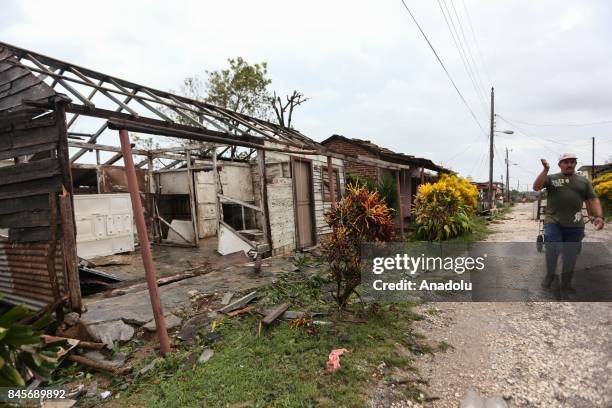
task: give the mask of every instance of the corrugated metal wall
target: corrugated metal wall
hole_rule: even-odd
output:
[[[39,78],[21,66],[16,58],[5,55],[0,51],[0,157],[7,165],[0,167],[0,229],[8,229],[8,239],[0,240],[0,296],[3,302],[14,304],[24,304],[33,309],[38,309],[66,296],[72,309],[80,309],[80,294],[74,242],[74,218],[69,194],[62,194],[63,189],[72,192],[71,177],[69,167],[64,112],[61,98]],[[25,100],[49,102],[49,109],[34,108],[24,104]]]
[[[48,243],[12,243],[0,241],[0,293],[3,301],[13,304],[23,304],[32,309],[39,309],[54,301],[48,270]],[[66,274],[61,246],[57,246],[55,264],[60,293],[66,293]]]

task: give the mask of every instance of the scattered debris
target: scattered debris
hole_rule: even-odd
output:
[[[232,311],[243,307],[257,297],[258,295],[256,291],[254,291],[237,300],[220,309],[219,312],[228,314],[227,313]]]
[[[168,314],[164,316],[165,318],[166,327],[167,331],[171,331],[181,325],[182,319],[173,314]],[[156,331],[156,326],[154,318],[142,327],[147,331],[152,332]]]
[[[202,364],[207,362],[214,355],[214,351],[212,349],[206,348],[202,353],[198,359],[198,363]]]
[[[313,317],[323,315],[323,313],[317,312],[304,312],[290,311],[286,311],[283,315],[283,319],[287,319],[291,320],[296,318],[305,317]]]
[[[289,305],[288,303],[283,303],[274,308],[269,312],[268,312],[262,320],[263,325],[268,325],[270,324],[280,316],[288,309]]]
[[[104,391],[100,393],[100,397],[103,401],[104,400],[110,397],[112,393],[110,392],[112,391]]]
[[[104,343],[110,348],[114,348],[114,342],[117,341],[121,342],[130,340],[134,334],[134,328],[120,320],[113,321],[105,322],[89,325],[88,330],[94,340]]]
[[[307,327],[311,326],[313,322],[311,318],[309,317],[301,317],[299,318],[293,319],[290,323],[290,328]]]
[[[235,310],[226,314],[229,317],[235,317],[244,314],[249,314],[256,310],[255,309],[253,306],[249,306],[241,309]]]
[[[64,318],[63,322],[68,326],[73,326],[77,324],[80,320],[80,318],[79,314],[75,312],[72,312],[65,315]]]
[[[223,297],[221,303],[223,305],[228,305],[230,302],[234,294],[231,292],[226,292]]]
[[[81,259],[88,262],[89,265],[84,265],[91,268],[106,266],[117,265],[132,265],[133,257],[129,255],[110,255],[108,256],[103,256],[94,258],[90,260],[84,260],[82,257]]]
[[[143,291],[147,289],[147,282],[140,282],[135,284],[130,284],[124,283],[125,286],[119,285],[113,285],[113,289],[104,294],[108,297],[120,296],[125,294],[134,292]],[[172,283],[180,281],[186,279],[195,277],[203,274],[203,272],[186,271],[181,273],[157,279],[157,286],[163,286]]]
[[[159,358],[156,358],[148,364],[143,367],[137,372],[136,376],[138,377],[144,375],[148,372],[154,368],[159,361],[163,361]]]
[[[213,344],[222,339],[222,334],[219,332],[210,332],[203,336],[203,343],[208,345]]]
[[[77,363],[82,365],[96,369],[110,372],[116,375],[121,375],[128,372],[132,370],[132,366],[127,366],[119,368],[112,364],[107,362],[96,361],[82,356],[71,354],[66,357],[66,359]]]
[[[340,355],[344,354],[349,352],[349,350],[343,348],[341,349],[335,349],[330,352],[326,366],[326,371],[327,373],[331,373],[337,371],[340,367]]]
[[[192,345],[196,343],[197,335],[199,330],[203,327],[207,327],[210,323],[212,319],[205,313],[201,313],[195,315],[186,322],[183,326],[179,334],[178,338],[182,341]]]

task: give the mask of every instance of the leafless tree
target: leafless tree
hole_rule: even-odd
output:
[[[309,100],[309,98],[305,98],[301,92],[294,90],[292,94],[286,96],[286,102],[283,102],[280,96],[277,96],[275,91],[271,102],[279,124],[282,128],[290,128],[294,109],[298,106]]]

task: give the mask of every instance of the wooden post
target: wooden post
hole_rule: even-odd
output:
[[[64,261],[66,266],[67,282],[67,287],[71,309],[77,312],[81,312],[82,308],[82,304],[79,275],[77,264],[76,245],[76,239],[74,233],[74,225],[71,198],[67,190],[64,187],[63,193],[60,197],[60,208],[62,232],[62,241]]]
[[[273,247],[270,223],[267,191],[267,187],[265,159],[265,150],[261,149],[258,149],[257,153],[259,173],[260,175],[261,204],[263,218],[263,223],[262,227],[267,240],[270,252],[273,248]]]
[[[192,223],[194,234],[194,246],[198,247],[199,243],[198,225],[196,203],[194,187],[193,173],[191,169],[191,153],[188,148],[186,152],[187,163],[187,167],[188,187],[190,203]]]
[[[78,260],[76,250],[76,223],[74,218],[73,185],[70,163],[66,117],[66,102],[57,102],[55,106],[56,122],[59,134],[59,138],[57,150],[57,157],[60,163],[62,175],[63,193],[60,199],[60,211],[62,231],[62,251],[66,269],[66,275],[67,281],[65,284],[69,292],[70,308],[77,312],[81,312],[82,308],[82,302],[80,288],[80,280],[78,270]],[[51,211],[57,211],[57,200],[55,199],[55,208]],[[54,234],[56,234],[57,228],[55,224]]]
[[[401,234],[403,234],[404,230],[404,220],[402,207],[401,196],[401,175],[400,177],[401,170],[396,170],[397,200],[398,214],[399,218],[399,222]]]
[[[424,184],[425,182],[425,176],[424,167],[421,167],[420,172],[420,180],[421,184]]]
[[[222,219],[221,212],[222,211],[218,194],[219,194],[218,187],[218,183],[219,177],[218,179],[217,158],[217,149],[213,147],[212,152],[213,174],[214,195],[215,205],[215,212],[216,222],[215,229],[218,236],[220,228],[220,220]]]
[[[164,355],[170,351],[170,342],[168,336],[156,279],[156,273],[147,232],[139,190],[129,137],[128,131],[122,128],[119,133],[129,191],[140,245],[140,249],[145,271],[149,294],[158,336],[160,343],[160,352]]]
[[[57,246],[57,200],[55,192],[50,192],[48,197],[49,203],[50,213],[49,240],[47,248],[47,269],[54,300],[58,300],[61,296],[57,277],[55,261]]]
[[[334,177],[334,173],[332,165],[332,157],[328,155],[327,160],[327,167],[329,183],[329,189],[331,206],[333,209],[336,205],[335,183]]]

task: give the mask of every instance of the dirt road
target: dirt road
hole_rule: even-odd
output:
[[[433,342],[444,341],[452,346],[447,351],[418,359],[418,366],[422,376],[429,381],[428,396],[440,398],[426,406],[441,407],[456,407],[468,389],[474,388],[483,396],[501,395],[510,398],[511,407],[612,407],[612,303],[572,303],[550,302],[546,303],[428,303],[420,308],[426,319],[416,323],[416,330],[426,335]],[[537,223],[531,219],[531,204],[518,204],[502,223],[491,225],[494,232],[487,240],[502,242],[517,241],[534,242],[538,228]],[[595,231],[589,224],[585,241],[612,242],[612,225],[607,225],[605,231]]]

